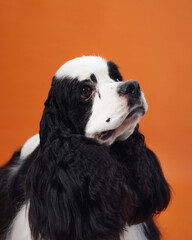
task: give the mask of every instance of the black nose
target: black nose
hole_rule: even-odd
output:
[[[119,94],[124,95],[128,95],[132,97],[137,98],[141,96],[141,92],[139,83],[135,81],[128,81],[123,84],[121,86],[119,90]]]

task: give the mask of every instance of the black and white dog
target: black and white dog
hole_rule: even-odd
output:
[[[15,152],[10,162],[0,169],[0,240],[6,240],[120,240],[158,240],[160,234],[152,219],[153,216],[166,208],[170,199],[170,191],[155,154],[145,146],[144,137],[138,130],[138,122],[147,110],[147,103],[138,83],[134,81],[123,81],[117,66],[112,62],[96,56],[84,56],[65,63],[55,74],[44,110],[40,125],[40,132],[28,140],[19,151]]]

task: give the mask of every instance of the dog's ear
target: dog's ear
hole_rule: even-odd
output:
[[[111,156],[108,151],[93,141],[79,135],[64,136],[58,133],[56,137],[51,140],[50,144],[40,148],[39,155],[33,164],[29,173],[29,177],[27,187],[27,196],[29,200],[29,222],[32,234],[34,240],[41,239],[61,240],[65,239],[70,240],[83,240],[110,239],[117,239],[125,224],[126,215],[125,217],[124,206],[128,200],[131,205],[127,196],[134,200],[134,193],[129,188],[129,194],[127,194],[127,188],[125,184],[125,177],[123,173],[124,169]]]
[[[70,129],[73,129],[70,125],[70,120],[69,122],[67,111],[68,113],[68,107],[67,100],[65,96],[68,96],[67,92],[66,94],[67,88],[64,84],[68,81],[63,81],[59,80],[54,77],[53,76],[51,88],[49,92],[47,100],[45,101],[43,114],[41,119],[40,126],[40,147],[44,147],[45,143],[49,144],[50,138],[57,134],[57,131],[62,131],[66,135],[70,133]]]
[[[139,127],[137,126],[134,132],[127,140],[120,142],[116,142],[111,146],[111,152],[125,168],[127,172],[127,174],[131,180],[127,182],[128,186],[135,190],[135,194],[137,195],[137,200],[135,203],[135,212],[133,216],[128,223],[131,224],[139,223],[145,221],[150,218],[155,214],[159,213],[166,208],[170,200],[170,189],[168,184],[164,176],[157,158],[155,154],[145,145],[145,139],[143,135],[139,132]]]

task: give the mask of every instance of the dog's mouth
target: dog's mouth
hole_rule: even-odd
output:
[[[127,120],[132,124],[134,121],[138,119],[138,116],[140,116],[140,117],[144,115],[145,114],[145,110],[143,106],[138,106],[140,107],[137,107],[130,111],[129,113],[122,124]],[[116,129],[112,129],[110,130],[104,131],[98,134],[98,138],[103,141],[105,141],[109,139],[117,129],[116,127]],[[120,125],[118,128],[119,128],[122,126]]]
[[[104,141],[111,137],[113,133],[115,130],[107,130],[109,131],[104,131],[99,134],[98,137],[100,139],[103,141]]]

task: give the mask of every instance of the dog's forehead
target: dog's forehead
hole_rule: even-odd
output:
[[[61,66],[57,72],[56,71],[55,77],[58,79],[64,79],[65,77],[69,77],[73,79],[77,77],[79,81],[87,79],[89,79],[92,74],[93,74],[97,77],[104,75],[109,75],[107,62],[104,58],[96,56],[84,56],[82,57],[76,58],[67,62]]]

